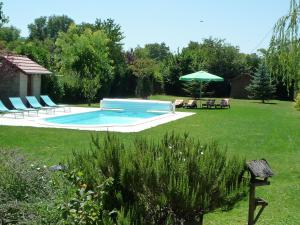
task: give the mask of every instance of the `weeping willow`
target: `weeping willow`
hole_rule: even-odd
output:
[[[288,88],[294,85],[295,93],[300,90],[300,35],[299,31],[300,17],[300,0],[291,0],[288,14],[280,18],[275,25],[274,28],[269,49],[267,55],[267,63],[270,70],[271,74],[275,76],[282,81]]]

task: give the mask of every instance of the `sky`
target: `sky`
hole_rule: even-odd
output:
[[[21,29],[21,35],[25,37],[28,36],[28,32],[27,25],[33,22],[35,18],[42,16],[59,15],[63,14],[72,18],[76,23],[87,22],[95,22],[96,18],[104,19],[111,18],[121,26],[123,33],[125,37],[123,41],[125,51],[138,45],[142,46],[147,43],[164,42],[169,46],[173,53],[187,46],[190,41],[196,41],[200,42],[205,38],[211,37],[225,39],[226,42],[239,47],[242,53],[255,53],[257,49],[268,47],[272,33],[272,29],[278,19],[287,13],[289,8],[289,0],[125,0],[29,0],[1,0],[4,4],[4,13],[11,19],[9,24]]]

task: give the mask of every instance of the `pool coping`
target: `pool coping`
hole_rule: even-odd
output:
[[[72,112],[57,112],[53,115],[54,114],[39,113],[39,117],[30,117],[26,116],[25,118],[21,119],[16,119],[8,117],[0,117],[0,125],[11,126],[23,126],[30,127],[51,128],[80,130],[93,131],[108,131],[129,133],[132,132],[137,132],[154,127],[189,116],[193,115],[196,113],[186,112],[181,112],[169,113],[157,116],[152,118],[146,119],[134,124],[126,124],[118,125],[114,124],[104,125],[64,125],[46,122],[44,119],[53,117],[83,113],[97,111],[101,109],[99,108],[70,107]]]

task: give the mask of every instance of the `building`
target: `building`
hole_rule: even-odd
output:
[[[249,74],[245,74],[236,77],[230,80],[231,86],[231,90],[230,97],[232,98],[243,99],[248,98],[249,93],[248,92],[245,88],[249,85],[251,80],[251,76]]]
[[[2,55],[0,58],[0,98],[3,102],[8,103],[8,97],[20,97],[24,100],[24,96],[35,96],[39,98],[41,91],[41,76],[46,75],[50,75],[51,73],[50,71],[33,61],[25,56],[13,55]]]

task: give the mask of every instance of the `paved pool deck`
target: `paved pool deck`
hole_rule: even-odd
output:
[[[14,118],[13,114],[0,115],[0,126],[12,126],[27,127],[50,128],[72,129],[75,130],[100,131],[125,132],[123,133],[137,132],[154,127],[189,116],[193,115],[196,113],[186,112],[180,112],[170,113],[155,117],[150,119],[146,119],[136,124],[120,125],[91,125],[87,126],[83,125],[65,125],[50,123],[47,122],[43,119],[47,118],[59,116],[75,114],[100,110],[99,108],[70,107],[70,111],[65,113],[63,109],[56,109],[55,114],[51,113],[47,114],[46,111],[40,111],[37,116],[32,113],[29,117],[26,112],[24,118]]]

